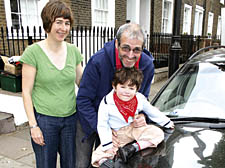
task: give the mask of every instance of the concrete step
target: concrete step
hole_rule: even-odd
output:
[[[11,114],[3,112],[0,111],[0,134],[3,134],[12,132],[16,130],[14,119],[14,118],[13,114]]]

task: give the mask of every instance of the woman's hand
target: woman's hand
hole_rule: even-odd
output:
[[[144,114],[139,114],[135,116],[133,122],[131,124],[132,126],[137,128],[138,127],[146,126],[147,125]]]
[[[31,128],[30,132],[31,130],[31,136],[34,142],[39,145],[44,146],[45,144],[43,135],[41,129],[38,127],[34,127],[36,128]]]

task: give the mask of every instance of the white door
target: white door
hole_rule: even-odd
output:
[[[150,0],[127,0],[127,21],[140,24],[146,34],[149,34],[150,28]]]

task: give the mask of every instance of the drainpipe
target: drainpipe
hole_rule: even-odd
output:
[[[208,28],[206,27],[206,23],[209,24],[206,22],[206,19],[205,19],[206,18],[206,0],[204,0],[203,9],[205,10],[203,11],[204,13],[203,13],[203,23],[202,23],[202,36],[204,36],[205,35],[205,31],[207,33],[207,29],[206,28]],[[206,30],[205,30],[206,29]]]
[[[180,56],[180,52],[182,49],[180,43],[180,24],[181,8],[182,0],[175,0],[174,10],[173,27],[173,31],[172,42],[170,48],[170,53],[168,61],[168,77],[171,77],[174,72],[179,68],[179,64],[180,60],[179,58]]]

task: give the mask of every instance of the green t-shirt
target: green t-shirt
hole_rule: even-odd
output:
[[[66,117],[71,115],[76,112],[76,102],[75,87],[76,71],[76,67],[83,59],[79,50],[75,47],[77,46],[67,43],[67,55],[65,67],[62,70],[58,70],[52,63],[44,52],[39,45],[35,43],[35,44],[27,47],[22,56],[20,60],[21,63],[25,63],[34,66],[36,69],[36,75],[32,92],[32,101],[35,108],[37,112],[45,115],[59,117]]]

